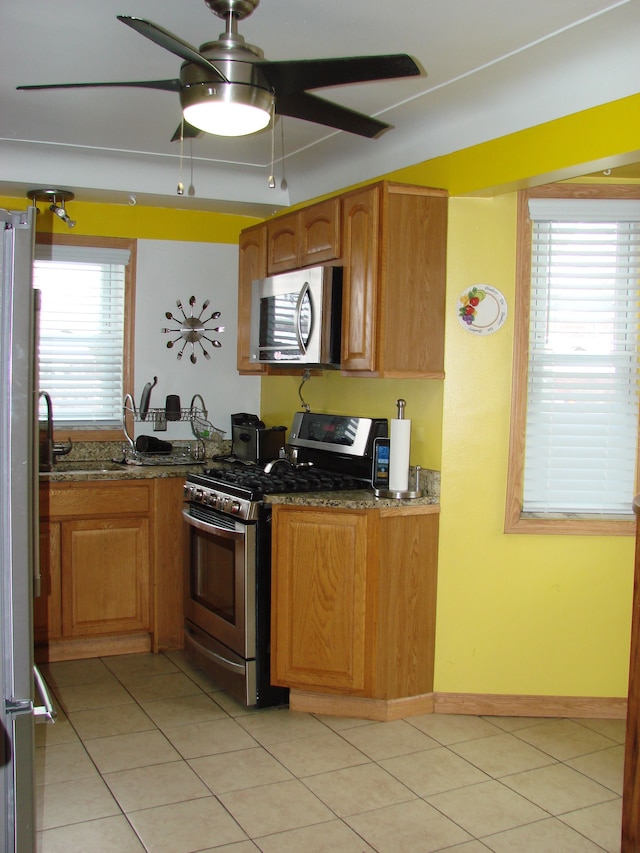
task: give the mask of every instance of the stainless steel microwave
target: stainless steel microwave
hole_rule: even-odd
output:
[[[340,362],[342,304],[342,267],[317,266],[253,281],[252,288],[250,358],[251,362],[280,365],[295,364],[311,366],[338,367]]]

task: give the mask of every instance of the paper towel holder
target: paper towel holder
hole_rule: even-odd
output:
[[[379,498],[399,500],[412,499],[423,497],[422,491],[406,490],[401,491],[381,490],[376,489],[374,492],[374,497]]]
[[[374,488],[374,497],[398,500],[415,499],[423,496],[421,489],[413,490],[409,489],[405,490],[395,490]],[[405,399],[398,399],[396,403],[397,407],[397,416],[399,420],[404,420],[404,411],[406,404]],[[415,467],[420,470],[420,465]]]

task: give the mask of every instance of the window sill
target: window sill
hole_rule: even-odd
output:
[[[518,518],[512,520],[506,519],[504,533],[555,535],[553,534],[568,535],[629,536],[635,535],[636,525],[634,516],[597,516],[574,513],[560,513],[556,514],[542,513],[521,513]]]

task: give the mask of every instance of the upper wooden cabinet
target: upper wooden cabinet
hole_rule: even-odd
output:
[[[267,222],[267,275],[298,269],[306,266],[325,263],[340,258],[340,225],[339,198],[332,198]]]
[[[246,230],[240,235],[239,248],[238,322],[237,357],[237,368],[240,373],[256,373],[260,374],[265,372],[265,366],[250,362],[250,339],[252,284],[253,280],[264,278],[266,274],[266,257],[267,231],[265,225],[259,225]]]
[[[293,212],[242,232],[240,240],[238,370],[242,373],[268,373],[270,369],[250,362],[251,281],[266,275],[331,262],[344,266],[341,370],[346,374],[360,376],[438,378],[444,377],[444,322],[448,196],[446,191],[381,181]]]
[[[378,326],[376,306],[377,301],[380,216],[379,187],[353,192],[342,200],[343,244],[345,248],[345,262],[343,272],[343,298],[341,364],[342,369],[348,371],[373,371],[375,366]]]
[[[343,300],[342,369],[347,372],[373,376],[439,378],[444,375],[444,324],[448,196],[446,191],[382,182],[347,194],[342,199],[342,218],[344,269]]]

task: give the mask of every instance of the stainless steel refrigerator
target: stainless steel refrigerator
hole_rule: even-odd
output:
[[[6,853],[33,853],[35,846],[34,781],[34,719],[52,719],[54,715],[43,681],[34,665],[32,603],[39,583],[38,554],[37,457],[35,452],[37,383],[36,378],[36,293],[32,288],[35,207],[17,212],[0,209],[0,226],[2,233],[0,248],[1,295],[0,308],[0,628],[1,635],[0,678],[2,697],[0,708],[0,794],[2,801],[0,836]]]

